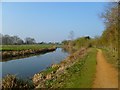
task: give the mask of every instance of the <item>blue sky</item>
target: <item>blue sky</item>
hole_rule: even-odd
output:
[[[46,42],[50,42],[50,41],[54,42],[58,42],[63,40],[68,39],[69,33],[70,31],[74,31],[74,38],[75,38],[88,35],[92,37],[93,37],[97,35],[101,35],[104,29],[104,25],[98,14],[100,14],[104,11],[105,7],[108,3],[102,2],[89,2],[85,3],[81,2],[72,3],[68,2],[60,3],[51,2],[47,3],[39,2],[27,2],[19,3],[21,2],[18,2],[14,3],[2,3],[2,32],[3,34],[16,35],[23,39],[26,37],[31,37],[35,38],[37,42],[45,41]]]

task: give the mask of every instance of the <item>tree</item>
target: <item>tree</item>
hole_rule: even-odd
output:
[[[2,34],[0,32],[0,45],[2,45]]]
[[[117,3],[113,3],[108,6],[110,7],[107,7],[105,11],[101,14],[101,18],[102,18],[105,24],[106,28],[106,29],[103,33],[100,40],[101,40],[102,43],[104,43],[104,45],[112,49],[118,49],[118,18],[119,20],[118,15],[119,17],[118,13],[119,15],[118,10],[118,4]]]
[[[73,45],[74,33],[75,32],[71,31],[70,30],[68,38],[69,36],[70,39],[69,44],[68,48],[69,46],[69,51],[72,53],[74,50]]]
[[[5,45],[10,45],[19,44],[23,44],[25,42],[17,36],[13,36],[5,35],[1,35],[0,38],[1,41],[2,39],[2,44]]]
[[[23,44],[25,42],[17,36],[14,36],[10,38],[12,38],[12,43],[15,44]]]
[[[28,44],[34,44],[36,42],[34,38],[27,37],[25,40],[25,43]]]
[[[71,40],[75,39],[74,38],[74,31],[70,31],[69,34],[68,38]]]
[[[119,17],[118,12],[118,3],[112,3],[107,6],[109,7],[106,7],[105,11],[101,14],[101,18],[102,18],[106,26],[106,27],[110,27],[112,25],[116,25],[118,22],[118,15]]]
[[[2,44],[6,44],[7,45],[12,44],[12,39],[9,35],[6,35],[2,36]]]
[[[17,42],[17,44],[21,45],[25,43],[24,42],[22,39],[18,39]]]
[[[1,41],[0,45],[2,43],[4,45],[20,45],[24,44],[24,41],[20,38],[17,36],[4,35],[0,34],[0,43]],[[35,39],[30,37],[28,37],[25,39],[25,43],[28,44],[32,44],[36,43]]]

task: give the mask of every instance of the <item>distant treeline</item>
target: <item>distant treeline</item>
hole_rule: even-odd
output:
[[[20,36],[16,36],[4,35],[0,34],[0,44],[5,45],[17,45],[30,44],[61,44],[57,42],[53,43],[54,42],[47,42],[49,43],[45,42],[36,42],[36,40],[35,39],[30,37],[26,37],[24,40],[19,37]]]
[[[20,37],[16,36],[4,35],[0,34],[0,39],[2,44],[5,45],[13,45],[17,44],[15,45],[26,44],[35,44],[36,43],[35,39],[30,37],[26,37],[25,40],[22,40]]]

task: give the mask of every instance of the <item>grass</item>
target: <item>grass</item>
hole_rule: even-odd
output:
[[[57,67],[53,67],[55,68],[50,67],[48,68],[44,71],[41,72],[45,74],[43,75],[46,75],[52,72],[54,72],[59,68]]]
[[[48,88],[91,88],[93,84],[95,74],[96,70],[96,56],[97,50],[92,48],[90,49],[89,49],[85,56],[81,58],[77,58],[76,63],[70,67],[67,68],[62,75],[58,76],[57,78],[45,80],[45,87]],[[34,86],[33,82],[24,81],[20,79],[13,75],[9,75],[7,76],[3,79],[3,84],[1,84],[5,87],[3,88],[15,88],[13,87],[17,88],[21,87],[28,88],[34,88]],[[55,71],[59,68],[57,66],[53,68],[51,67],[50,66],[47,70],[43,71],[43,76]]]
[[[112,64],[115,68],[118,68],[118,52],[116,51],[113,52],[113,51],[105,49],[102,49],[105,57],[108,63]]]
[[[94,76],[96,69],[96,50],[92,49],[88,54],[89,55],[87,55],[81,60],[69,69],[68,72],[72,74],[71,75],[69,79],[66,79],[66,81],[63,87],[64,87],[68,88],[66,87],[73,88],[91,88],[94,80]]]
[[[17,88],[15,89],[24,88],[29,89],[33,89],[34,87],[33,83],[29,80],[28,82],[28,80],[24,80],[19,78],[14,75],[9,75],[9,74],[3,78],[2,81],[2,88],[3,90],[6,89],[13,89]]]
[[[17,51],[22,50],[26,50],[30,49],[34,50],[38,49],[49,48],[53,46],[54,45],[45,44],[41,44],[43,45],[2,45],[2,49],[1,47],[0,50],[7,51],[12,51],[19,50]]]
[[[65,73],[55,80],[50,80],[45,83],[49,86],[50,85],[54,88],[91,88],[93,84],[95,74],[96,70],[96,56],[97,50],[95,49],[89,49],[91,50],[87,53],[88,54],[81,59],[82,58],[77,58],[79,59],[77,63],[76,63],[72,66],[71,67],[66,69]]]

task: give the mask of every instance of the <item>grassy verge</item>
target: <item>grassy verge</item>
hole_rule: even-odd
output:
[[[19,50],[17,51],[22,50],[26,50],[30,49],[35,50],[39,49],[48,48],[52,47],[54,45],[45,44],[41,44],[43,45],[2,45],[2,49],[1,47],[0,50],[7,51],[16,51]]]
[[[118,53],[119,52],[115,51],[114,52],[106,49],[102,49],[105,57],[108,63],[112,64],[115,68],[118,68]]]
[[[45,71],[44,70],[41,74],[37,74],[35,75],[36,77],[32,82],[28,81],[24,81],[18,78],[17,78],[13,75],[9,75],[3,78],[5,79],[1,80],[3,81],[2,86],[5,88],[36,88],[34,87],[39,88],[41,88],[41,86],[45,88],[91,88],[93,83],[96,70],[96,54],[97,50],[92,48],[87,51],[86,52],[85,50],[86,54],[84,53],[83,57],[80,57],[78,55],[81,53],[74,53],[76,54],[74,55],[79,57],[75,59],[74,63],[75,62],[72,66],[65,68],[65,70],[60,70],[60,65],[55,65],[49,68]],[[65,63],[72,63],[72,62],[74,59],[72,61],[70,60],[66,60],[68,61]],[[66,65],[64,64],[62,63],[62,65]],[[71,58],[70,56],[69,59]],[[36,85],[37,83],[37,87]],[[70,61],[71,61],[71,62],[69,62]]]
[[[78,62],[77,62],[72,66],[68,68],[64,71],[64,74],[63,74],[55,80],[56,79],[51,80],[47,80],[46,83],[46,85],[49,89],[49,87],[56,88],[91,88],[93,83],[96,70],[96,54],[97,50],[95,49],[90,49],[88,53],[82,58],[77,58],[79,59]]]
[[[68,77],[64,80],[63,85],[63,87],[70,88],[91,88],[92,86],[93,81],[95,72],[96,70],[96,51],[95,49],[91,49],[89,53],[83,58],[78,61],[78,63],[77,63],[71,67],[67,70],[68,72]]]

